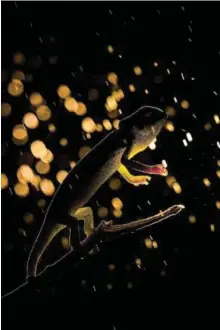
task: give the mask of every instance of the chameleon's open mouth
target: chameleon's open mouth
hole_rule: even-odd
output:
[[[138,172],[147,174],[152,175],[168,176],[168,172],[166,168],[161,164],[153,165],[147,165],[133,160],[129,160],[125,158],[123,158],[122,162],[125,166]]]

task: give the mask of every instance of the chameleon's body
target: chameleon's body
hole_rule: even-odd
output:
[[[121,120],[119,129],[111,132],[100,142],[84,157],[77,163],[57,190],[48,208],[42,225],[29,256],[27,264],[27,277],[37,276],[37,267],[42,255],[52,240],[60,231],[66,227],[70,228],[76,228],[76,220],[84,220],[84,231],[87,236],[92,234],[94,226],[92,210],[86,205],[92,197],[105,182],[117,171],[124,177],[124,179],[134,185],[147,184],[150,178],[145,175],[133,176],[126,167],[130,167],[142,173],[166,175],[165,169],[160,166],[151,167],[129,160],[138,153],[146,149],[159,133],[166,120],[166,114],[158,108],[147,106],[139,109],[131,115]]]

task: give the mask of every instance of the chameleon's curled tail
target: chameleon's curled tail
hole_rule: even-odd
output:
[[[29,255],[27,262],[27,269],[26,274],[27,278],[32,277],[36,277],[37,275],[37,271],[38,265],[43,254],[46,249],[55,236],[63,229],[67,226],[66,225],[60,224],[48,223],[44,223],[41,228],[35,241]]]

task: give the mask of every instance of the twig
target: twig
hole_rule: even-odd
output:
[[[174,205],[164,211],[162,211],[155,215],[144,219],[134,221],[120,225],[113,225],[113,221],[102,221],[94,230],[93,234],[86,238],[81,242],[78,250],[73,250],[56,262],[54,265],[59,264],[63,271],[69,268],[70,263],[76,262],[81,260],[81,258],[86,256],[98,243],[108,241],[114,240],[118,236],[120,236],[126,233],[134,233],[141,230],[159,223],[170,217],[175,216],[185,208],[183,205]],[[25,286],[30,283],[37,285],[41,282],[49,278],[53,278],[52,269],[52,265],[48,267],[34,278],[30,279],[14,290],[10,292],[1,298],[8,296],[24,287]]]

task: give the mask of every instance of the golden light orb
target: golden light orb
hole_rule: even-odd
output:
[[[55,187],[52,181],[48,179],[43,179],[42,181],[41,179],[40,186],[41,191],[45,194],[44,195],[48,196],[52,196],[53,195],[55,191]]]
[[[84,146],[82,147],[81,147],[78,154],[80,159],[84,157],[86,154],[90,152],[91,148],[88,146]]]
[[[51,168],[49,163],[44,163],[44,162],[40,160],[38,161],[37,162],[35,166],[36,170],[39,174],[45,174],[49,173],[50,169]]]
[[[76,166],[76,162],[74,161],[70,161],[70,167],[72,168]]]
[[[18,180],[20,177],[20,180],[19,181],[24,184],[28,182],[31,182],[33,180],[34,174],[33,170],[27,165],[21,165],[18,170],[17,173]],[[21,180],[23,181],[20,181]]]
[[[165,125],[166,130],[170,131],[168,132],[172,132],[176,129],[175,128],[172,122],[171,121],[167,121]]]
[[[29,97],[29,100],[32,105],[36,107],[40,106],[44,101],[44,100],[41,94],[37,92],[32,93]]]
[[[174,182],[172,186],[172,187],[176,194],[180,194],[182,191],[182,189],[179,183],[178,182]]]
[[[107,80],[113,85],[117,85],[118,81],[118,77],[117,76],[114,72],[110,72],[107,77]]]
[[[68,145],[68,140],[65,138],[61,138],[59,142],[60,142],[60,145],[64,147]]]
[[[103,122],[103,127],[108,131],[110,131],[112,129],[112,125],[110,121],[108,119],[104,119]]]
[[[132,84],[129,85],[129,89],[131,92],[135,92],[136,89],[134,85]]]
[[[190,215],[188,218],[188,219],[191,224],[195,224],[196,222],[196,217],[194,215]]]
[[[117,109],[118,105],[114,97],[112,96],[108,96],[106,100],[106,108],[108,111],[112,111]]]
[[[96,125],[96,131],[98,132],[102,132],[103,130],[103,126],[99,123],[97,124]]]
[[[28,134],[27,129],[21,124],[19,124],[15,126],[12,131],[12,134],[15,139],[19,141],[23,141],[27,139],[28,138]]]
[[[3,117],[7,117],[11,114],[12,108],[10,104],[8,103],[2,103],[1,106],[1,116]]]
[[[49,107],[45,105],[42,105],[38,107],[36,111],[36,114],[39,120],[44,121],[48,121],[51,117],[51,111]]]
[[[62,99],[65,99],[71,95],[71,92],[68,86],[64,85],[60,85],[57,90],[57,92],[58,96]]]
[[[118,110],[115,110],[108,112],[108,117],[112,119],[116,118],[120,115],[119,114]]]
[[[207,187],[210,187],[211,185],[211,183],[209,179],[208,178],[204,178],[203,180],[203,184]]]
[[[113,190],[117,190],[121,187],[121,183],[120,179],[116,178],[112,178],[111,180],[110,178],[109,187]]]
[[[53,133],[54,132],[56,131],[56,128],[54,124],[52,123],[51,122],[48,126],[48,130]]]
[[[113,210],[113,214],[116,218],[120,218],[122,216],[122,212],[121,209],[115,209]]]
[[[34,219],[34,215],[31,213],[28,212],[24,214],[23,218],[26,223],[29,224],[33,223]]]
[[[146,247],[149,249],[151,249],[153,245],[152,243],[153,243],[151,239],[150,238],[146,238],[144,242]]]
[[[39,199],[37,203],[38,207],[43,208],[46,206],[46,201],[44,199],[40,199],[40,201]]]
[[[153,248],[157,249],[158,248],[158,244],[157,241],[153,241],[152,244]]]
[[[47,149],[45,145],[42,141],[38,140],[35,141],[31,143],[31,147],[30,148],[32,153],[34,157],[40,159],[46,156],[47,154]]]
[[[48,149],[47,148],[47,152],[45,156],[41,158],[41,161],[45,163],[51,163],[53,161],[54,157],[53,153]]]
[[[75,113],[79,116],[83,116],[87,113],[87,109],[85,104],[81,102],[78,102],[78,107],[75,111]]]
[[[120,121],[121,120],[117,119],[113,121],[113,127],[118,130],[120,126]]]
[[[25,74],[21,71],[18,70],[16,71],[12,74],[12,78],[15,79],[22,81],[26,80],[25,79]]]
[[[107,48],[108,51],[111,55],[114,51],[114,50],[112,46],[113,45],[108,45]]]
[[[35,114],[34,114],[30,112],[29,112],[25,114],[23,118],[23,121],[26,127],[30,129],[36,129],[38,127],[39,123],[38,119]]]
[[[113,207],[116,209],[120,209],[123,208],[123,203],[120,198],[116,197],[114,198],[113,198],[111,202]]]
[[[134,73],[138,76],[140,76],[142,74],[142,70],[139,66],[135,66],[133,70],[134,70]]]
[[[175,108],[171,107],[172,106],[167,106],[166,108],[166,112],[168,116],[173,117],[176,115],[176,111]]]
[[[76,112],[78,109],[79,105],[75,98],[71,97],[67,97],[65,100],[64,105],[66,109],[70,112]]]
[[[17,65],[21,65],[25,63],[26,59],[23,53],[19,52],[18,52],[14,54],[13,59],[14,63]]]
[[[96,125],[94,121],[91,117],[87,117],[83,119],[81,125],[82,129],[86,132],[89,133],[93,133],[96,129]]]
[[[13,96],[16,97],[21,95],[24,91],[24,86],[22,82],[20,80],[16,79],[12,79],[12,80],[8,85],[8,93]]]
[[[188,109],[189,107],[189,102],[187,100],[183,100],[182,102],[181,100],[181,107],[184,109]]]
[[[106,207],[102,206],[101,205],[98,209],[97,213],[100,218],[105,217],[108,215],[108,209]]]
[[[68,174],[68,172],[64,170],[61,170],[57,172],[56,177],[57,180],[60,184],[64,181]]]
[[[29,188],[28,184],[23,184],[19,182],[20,183],[16,183],[14,187],[14,190],[17,196],[18,194],[18,196],[23,198],[27,196],[28,196],[29,192]]]
[[[2,190],[7,188],[9,183],[7,175],[3,173],[1,173],[1,188]]]

